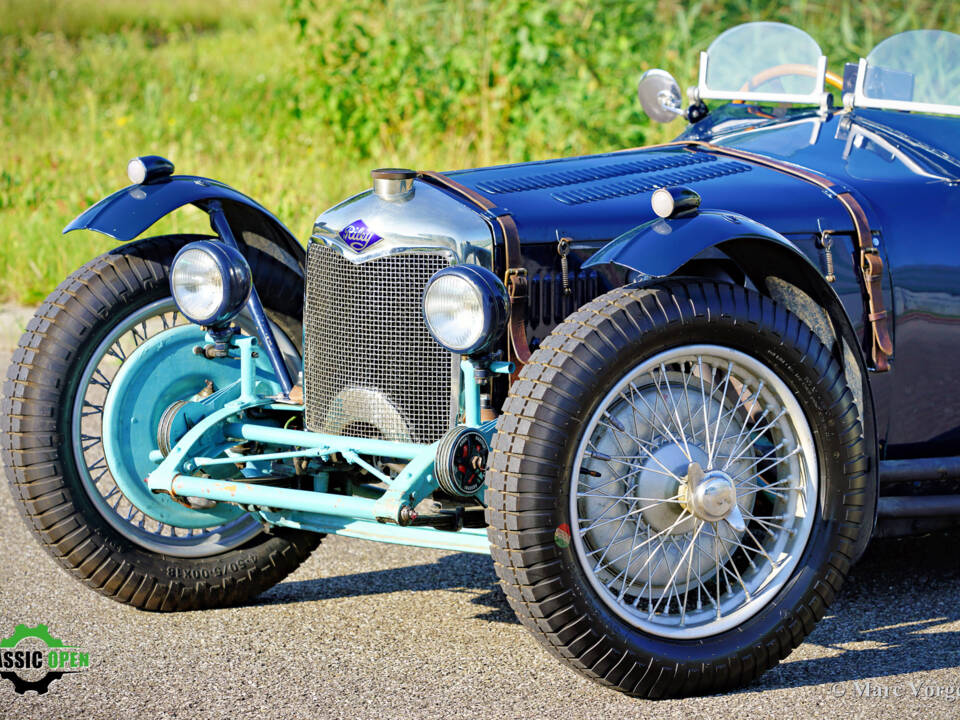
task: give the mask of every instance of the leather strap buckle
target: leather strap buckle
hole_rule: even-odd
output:
[[[508,268],[504,276],[505,283],[511,298],[523,296],[526,297],[527,283],[527,272],[525,268]]]
[[[865,248],[860,251],[861,255],[861,270],[864,277],[868,280],[881,279],[883,271],[883,264],[877,248]]]

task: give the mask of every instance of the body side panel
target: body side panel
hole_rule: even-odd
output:
[[[816,169],[853,189],[868,210],[891,288],[889,297],[885,286],[884,296],[894,332],[895,356],[890,373],[871,375],[886,458],[906,458],[955,455],[960,438],[960,406],[952,379],[960,347],[960,186],[953,176],[955,159],[950,154],[960,152],[960,118],[935,117],[887,111],[863,110],[822,123],[816,144],[807,141],[816,120],[734,134],[719,142]],[[857,293],[845,293],[839,277],[836,286],[850,312]],[[918,154],[911,145],[919,140],[926,145]],[[844,238],[843,251],[853,252]]]

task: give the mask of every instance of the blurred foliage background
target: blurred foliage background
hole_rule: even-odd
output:
[[[656,65],[672,72],[684,87],[695,81],[697,53],[725,28],[751,19],[793,23],[815,36],[836,72],[894,32],[927,27],[959,31],[956,0],[887,0],[875,4],[851,0],[553,0],[121,0],[0,0],[0,300],[30,303],[42,299],[67,273],[114,243],[90,232],[61,237],[61,227],[87,206],[124,184],[127,159],[152,152],[173,159],[179,172],[212,176],[234,186],[272,209],[303,240],[317,212],[368,185],[370,168],[387,165],[447,169],[603,151],[670,139],[683,125],[652,126],[641,113],[634,91],[641,72]],[[206,217],[190,207],[158,223],[153,232],[207,231]]]

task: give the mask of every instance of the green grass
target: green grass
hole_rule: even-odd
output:
[[[680,131],[680,124],[651,127],[639,111],[634,92],[637,78],[649,66],[664,66],[685,85],[693,82],[697,51],[724,28],[750,18],[789,21],[811,32],[827,53],[835,71],[891,33],[920,26],[958,30],[952,1],[928,0],[866,4],[844,0],[734,0],[697,2],[614,0],[419,0],[260,0],[153,0],[0,0],[0,301],[37,302],[78,265],[112,246],[112,240],[90,233],[59,234],[65,224],[86,207],[124,184],[127,159],[152,152],[172,158],[180,172],[212,176],[234,186],[271,208],[300,238],[306,238],[316,213],[367,184],[369,168],[386,165],[444,169],[600,151],[664,140]],[[159,222],[157,232],[206,231],[206,217],[188,209]]]
[[[137,30],[147,33],[158,42],[173,33],[185,30],[198,31],[215,31],[227,26],[252,25],[257,15],[257,2],[253,0],[208,0],[201,2],[197,0],[95,0],[0,0],[0,34],[32,35],[39,32],[58,33],[72,39],[107,34],[116,34]]]

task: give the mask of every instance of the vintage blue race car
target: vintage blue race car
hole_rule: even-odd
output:
[[[76,577],[108,597],[151,611],[208,608],[246,601],[294,571],[326,534],[492,555],[507,600],[537,639],[563,662],[614,688],[648,697],[716,692],[746,684],[792,652],[823,615],[872,535],[937,530],[960,518],[960,402],[952,375],[960,352],[960,35],[934,31],[907,32],[887,39],[840,77],[830,74],[817,42],[796,28],[755,22],[727,31],[701,56],[699,81],[685,109],[675,80],[659,69],[643,76],[638,93],[649,115],[660,122],[683,116],[690,123],[672,144],[590,156],[444,173],[375,169],[372,187],[319,215],[307,249],[264,207],[214,179],[174,174],[171,162],[153,155],[130,161],[130,185],[92,206],[64,230],[93,229],[127,243],[79,268],[46,299],[20,341],[3,388],[3,461],[24,518],[47,550]],[[213,236],[138,237],[159,218],[189,203],[209,213]]]

